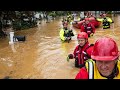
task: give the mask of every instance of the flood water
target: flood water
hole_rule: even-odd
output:
[[[5,76],[9,76],[10,79],[44,79],[74,79],[79,70],[79,69],[74,67],[74,59],[71,59],[68,63],[66,59],[68,54],[73,53],[74,48],[75,48],[78,43],[76,38],[77,34],[79,31],[80,30],[72,27],[73,30],[75,35],[70,43],[65,43],[61,42],[59,35],[59,33],[61,26],[61,18],[57,18],[56,20],[49,22],[51,23],[47,23],[44,21],[42,21],[42,24],[38,26],[40,27],[33,28],[26,30],[17,31],[16,30],[15,35],[25,35],[26,37],[26,41],[24,42],[16,42],[13,44],[9,45],[9,40],[8,38],[2,39],[0,39],[0,77],[1,79],[7,77]],[[93,37],[89,38],[90,43],[94,43],[97,39],[104,36],[108,36],[114,38],[118,45],[120,51],[120,15],[117,15],[114,17],[111,16],[114,21],[115,22],[111,24],[111,27],[112,28],[103,30],[101,25],[100,27],[96,29],[96,32]]]

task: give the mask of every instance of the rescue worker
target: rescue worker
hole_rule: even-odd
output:
[[[67,58],[67,60],[68,62],[70,58],[71,59],[75,58],[75,67],[80,68],[82,68],[85,64],[85,62],[86,60],[91,58],[91,52],[93,48],[94,45],[93,44],[89,44],[88,40],[88,36],[86,32],[80,32],[82,33],[78,34],[77,38],[79,46],[78,44],[74,50],[73,54],[69,54]]]
[[[103,14],[103,18],[101,19],[98,18],[97,20],[102,22],[103,28],[103,29],[107,29],[110,28],[110,24],[113,23],[113,20],[110,18],[105,15],[107,14]]]
[[[81,68],[79,72],[76,76],[75,79],[120,79],[120,63],[119,56],[120,54],[118,50],[118,47],[115,41],[111,38],[107,37],[104,37],[99,39],[95,42],[94,46],[92,54],[91,52],[91,57],[92,59],[86,61],[85,66],[86,67]]]
[[[69,30],[66,25],[61,29],[59,34],[62,41],[68,41],[68,43],[71,39],[71,36],[74,36],[73,32],[71,31],[73,30]]]
[[[95,28],[93,24],[89,22],[89,18],[87,18],[86,17],[85,22],[81,27],[81,32],[86,32],[88,35],[88,37],[94,36],[93,35],[95,32]]]
[[[108,18],[103,18],[103,23],[102,21],[103,26],[103,30],[104,29],[110,28],[110,22],[106,19]]]

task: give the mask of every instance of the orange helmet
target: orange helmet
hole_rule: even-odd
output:
[[[93,51],[91,55],[91,58],[95,60],[108,61],[114,60],[118,58],[119,57],[119,53],[117,44],[116,43],[113,39],[108,37],[103,37],[105,38],[102,38],[96,41],[94,46]]]
[[[83,39],[81,38],[88,39],[88,34],[85,32],[81,32],[81,33],[77,35],[77,39]]]

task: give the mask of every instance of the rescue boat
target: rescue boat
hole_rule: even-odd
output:
[[[82,25],[85,21],[86,20],[81,20],[83,21],[77,21],[72,23],[73,27],[80,29]]]
[[[96,20],[94,17],[90,17],[89,20],[95,27],[96,28],[100,26],[101,22],[101,21]],[[80,29],[82,24],[86,21],[84,20],[80,21],[76,21],[72,23],[73,27]]]

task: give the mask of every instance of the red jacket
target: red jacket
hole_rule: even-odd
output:
[[[81,27],[81,32],[86,32],[87,31],[85,27],[91,27],[92,28],[92,32],[95,33],[95,28],[93,24],[91,23],[87,24],[89,25],[83,24]]]
[[[88,79],[88,73],[85,67],[82,67],[79,72],[76,76],[75,79]]]
[[[83,61],[87,60],[87,58],[85,54],[86,52],[87,56],[89,56],[91,59],[91,54],[93,47],[88,47],[91,45],[87,42],[84,46],[85,47],[80,47],[79,45],[77,46],[76,47],[73,54],[74,54],[74,58],[77,58],[78,56],[78,64],[81,65],[79,64],[84,64],[85,62]],[[85,52],[85,53],[84,54],[84,52]],[[85,60],[85,58],[86,58],[86,59]]]

